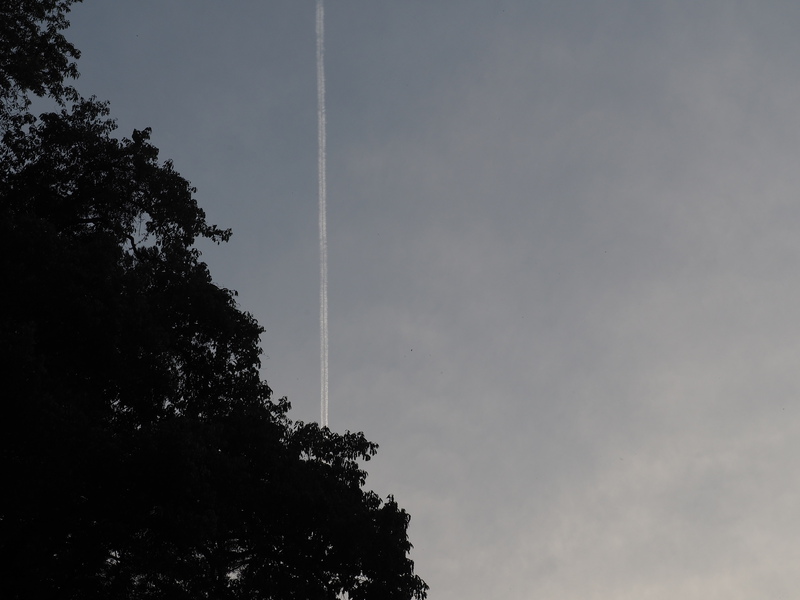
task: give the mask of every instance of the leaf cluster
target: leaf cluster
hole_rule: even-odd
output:
[[[76,79],[78,75],[76,60],[80,57],[80,52],[60,33],[70,25],[67,16],[73,4],[83,0],[4,0],[0,5],[0,103],[3,117],[30,106],[30,93],[40,97],[46,96],[61,104],[78,99],[77,91],[64,79]]]

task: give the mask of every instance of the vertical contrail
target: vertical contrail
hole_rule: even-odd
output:
[[[317,0],[316,11],[316,43],[317,77],[318,131],[318,185],[319,207],[320,269],[320,348],[321,370],[321,408],[320,425],[324,427],[328,426],[328,298],[326,197],[326,121],[324,55],[324,11],[323,0]]]

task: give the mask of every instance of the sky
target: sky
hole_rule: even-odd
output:
[[[415,568],[431,587],[430,600],[703,600],[795,597],[800,583],[800,401],[800,168],[800,3],[780,0],[631,0],[326,0],[327,151],[331,429],[362,431],[381,448],[368,469],[368,486],[409,510]],[[237,300],[263,324],[264,374],[277,396],[289,396],[294,420],[318,421],[320,396],[315,1],[89,0],[73,9],[68,37],[81,50],[79,90],[109,100],[122,134],[152,126],[154,142],[194,186],[210,221],[235,232],[228,245],[201,247],[217,283],[240,292]]]

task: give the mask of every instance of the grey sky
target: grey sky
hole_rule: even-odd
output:
[[[329,0],[326,4],[331,377],[330,422],[333,430],[362,430],[382,448],[368,468],[373,489],[392,494],[411,514],[416,570],[431,586],[431,600],[749,599],[791,597],[800,584],[800,483],[795,468],[800,449],[800,278],[800,170],[797,166],[800,131],[800,5],[794,2],[445,0]],[[195,186],[210,221],[235,230],[230,244],[204,252],[217,281],[240,292],[239,302],[264,324],[265,375],[278,395],[288,395],[300,421],[319,418],[319,360],[314,1],[120,0],[80,4],[73,12],[70,37],[82,51],[80,90],[110,100],[122,133],[152,125],[154,141]]]

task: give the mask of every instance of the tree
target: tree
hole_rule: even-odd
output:
[[[194,243],[198,237],[225,242],[231,233],[207,223],[190,185],[149,141],[149,130],[134,131],[130,139],[117,139],[107,104],[78,97],[64,79],[78,74],[70,60],[79,54],[61,35],[70,1],[15,0],[0,8],[0,94],[2,98],[0,165],[0,329],[4,387],[0,447],[5,494],[0,495],[0,551],[4,598],[117,599],[176,598],[331,599],[345,593],[352,599],[424,599],[428,586],[414,573],[407,533],[409,517],[391,497],[385,501],[364,488],[366,473],[361,466],[378,448],[360,433],[339,433],[289,419],[289,401],[275,398],[259,374],[259,324],[236,305],[234,292],[216,286]],[[62,110],[35,118],[29,112],[28,92],[47,95],[62,104]]]
[[[47,95],[61,104],[76,100],[78,96],[74,88],[65,84],[65,78],[77,78],[78,74],[76,62],[81,53],[60,33],[69,25],[66,17],[73,3],[80,0],[5,0],[0,6],[0,105],[2,109],[0,116],[5,117],[26,110],[30,105],[29,92],[42,96]]]

